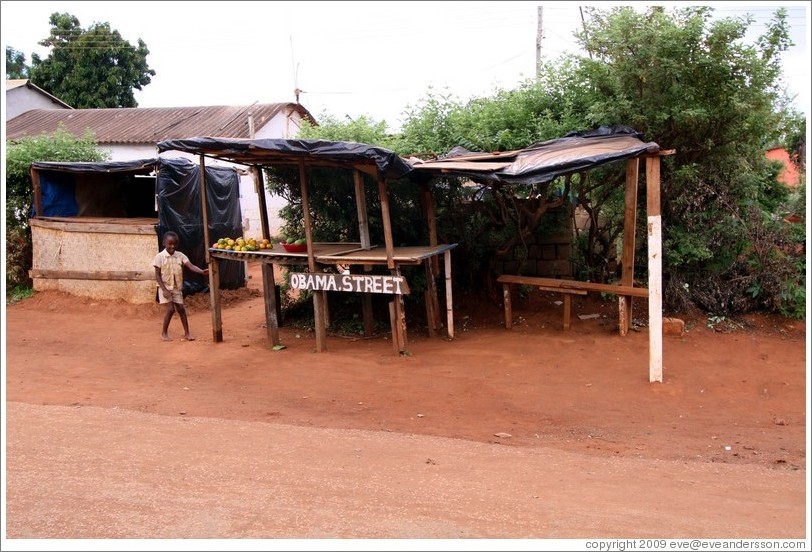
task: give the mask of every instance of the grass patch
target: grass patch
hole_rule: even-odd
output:
[[[15,286],[8,294],[7,292],[6,301],[7,304],[13,304],[33,296],[34,292],[33,288],[25,286]]]

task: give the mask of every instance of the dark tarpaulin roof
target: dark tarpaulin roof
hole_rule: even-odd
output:
[[[527,185],[547,182],[559,176],[594,168],[614,161],[635,157],[645,153],[656,153],[661,149],[655,142],[642,142],[640,133],[626,126],[599,127],[592,131],[578,131],[569,133],[565,137],[537,143],[520,150],[491,153],[470,152],[460,147],[455,148],[442,158],[429,161],[410,159],[416,177],[423,173],[433,176],[463,176],[479,181]]]
[[[254,166],[296,165],[303,159],[309,166],[332,167],[351,167],[367,172],[375,172],[379,178],[394,179],[404,176],[412,170],[411,165],[392,151],[362,143],[319,140],[256,139],[252,140],[209,137],[196,137],[192,138],[167,140],[157,143],[159,153],[173,150],[216,158],[239,164]]]
[[[158,162],[157,158],[128,161],[88,162],[34,162],[30,167],[40,170],[65,172],[74,173],[111,173],[126,172],[142,174],[148,174],[156,168]]]

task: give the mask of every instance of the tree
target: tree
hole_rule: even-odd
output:
[[[403,155],[439,156],[460,145],[472,151],[508,150],[602,125],[628,125],[677,155],[664,158],[661,177],[664,230],[664,277],[666,305],[675,311],[695,305],[715,314],[734,313],[763,308],[797,316],[805,311],[805,284],[804,237],[798,226],[783,223],[783,213],[800,211],[785,186],[777,181],[778,168],[765,157],[765,146],[781,141],[799,149],[805,132],[804,120],[789,108],[781,83],[780,55],[789,44],[785,9],[777,10],[765,33],[753,45],[744,41],[751,17],[714,19],[712,8],[695,7],[670,10],[654,7],[643,10],[626,7],[592,11],[579,39],[590,56],[569,56],[544,64],[538,77],[512,90],[497,90],[492,96],[463,102],[431,90],[424,101],[407,111],[400,135],[385,137],[386,145]],[[442,241],[458,243],[455,276],[470,274],[469,283],[488,283],[488,262],[494,251],[505,251],[526,236],[543,230],[555,205],[564,197],[576,198],[589,214],[593,225],[581,248],[587,276],[598,281],[612,276],[605,262],[622,231],[625,172],[623,164],[610,165],[536,188],[475,188],[447,179],[436,185],[438,228]],[[642,225],[637,258],[645,258],[646,236]],[[331,139],[350,139],[340,126],[331,133]],[[638,212],[645,213],[645,194],[642,190]]]
[[[155,71],[149,68],[146,58],[149,52],[145,44],[140,38],[136,47],[123,39],[118,31],[111,29],[109,23],[94,23],[86,30],[81,27],[78,19],[74,15],[54,12],[48,20],[52,26],[49,36],[38,43],[52,49],[45,60],[33,53],[30,75],[33,83],[75,108],[98,108],[137,107],[133,90],[139,90],[150,83]]]
[[[30,69],[25,62],[25,53],[16,50],[10,46],[6,46],[6,79],[25,79],[29,77],[29,71]]]
[[[753,45],[743,41],[753,17],[714,19],[711,7],[689,7],[666,12],[661,6],[641,11],[626,7],[603,11],[590,9],[585,28],[577,36],[592,58],[581,57],[575,70],[580,80],[590,83],[590,106],[585,115],[586,123],[628,123],[664,148],[676,150],[676,155],[665,159],[662,171],[662,208],[664,227],[665,292],[671,306],[695,304],[717,314],[741,312],[758,307],[774,308],[787,287],[799,284],[795,259],[786,258],[774,242],[786,240],[772,223],[772,215],[787,198],[787,188],[776,180],[777,170],[764,156],[765,147],[778,140],[789,116],[781,87],[780,54],[790,45],[785,9],[778,9],[764,34]]]

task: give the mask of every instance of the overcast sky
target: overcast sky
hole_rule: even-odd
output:
[[[45,58],[49,51],[36,43],[50,34],[49,14],[65,11],[77,17],[83,29],[95,22],[107,22],[134,45],[140,37],[149,48],[148,65],[157,72],[151,83],[134,95],[140,107],[157,107],[265,103],[294,101],[294,87],[302,90],[299,101],[317,117],[325,111],[337,117],[367,115],[387,122],[392,130],[398,129],[405,107],[418,104],[430,87],[463,100],[491,94],[496,88],[512,89],[535,72],[538,6],[543,6],[543,57],[553,59],[565,51],[578,51],[571,34],[581,25],[579,5],[610,7],[611,3],[525,2],[213,2],[124,2],[2,1],[2,43],[24,53],[29,63],[32,51]],[[760,33],[778,6],[788,7],[794,47],[784,58],[785,77],[799,109],[810,114],[809,2],[761,2],[716,3],[719,15],[754,14],[753,32]]]

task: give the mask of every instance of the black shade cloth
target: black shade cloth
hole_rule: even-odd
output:
[[[178,249],[188,256],[191,263],[201,268],[205,267],[205,249],[210,245],[204,242],[202,218],[200,167],[186,159],[159,159],[157,186],[159,224],[156,228],[160,242],[164,233],[171,230],[179,235]],[[239,197],[239,176],[234,168],[207,166],[205,176],[206,180],[209,238],[212,243],[223,237],[238,237],[243,233]],[[222,261],[220,265],[220,287],[226,289],[235,289],[245,285],[245,267],[243,261]],[[208,290],[208,277],[188,272],[184,274],[184,295]]]
[[[298,139],[294,140],[280,139],[232,139],[208,137],[195,137],[193,138],[166,140],[157,144],[159,153],[173,150],[200,155],[205,155],[246,165],[263,166],[286,165],[296,165],[303,159],[308,166],[345,166],[349,168],[374,168],[379,178],[386,179],[397,179],[411,172],[410,164],[390,150],[366,144],[352,142]]]

